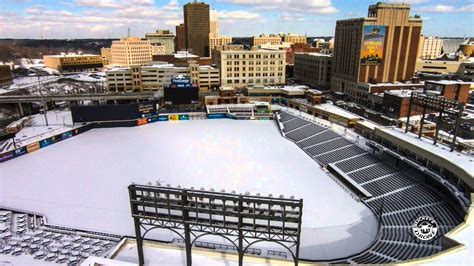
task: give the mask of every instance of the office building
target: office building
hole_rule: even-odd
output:
[[[314,47],[321,49],[327,49],[332,51],[334,48],[334,39],[332,38],[328,39],[318,38],[319,39],[314,39],[312,43]]]
[[[440,96],[448,100],[451,100],[459,102],[463,104],[466,104],[468,100],[471,84],[470,82],[457,81],[453,80],[441,80],[439,81],[425,81],[424,91],[423,92],[427,94],[436,95]]]
[[[310,84],[324,90],[329,89],[330,85],[331,65],[333,58],[331,55],[326,55],[318,53],[296,53],[295,56],[294,70],[293,74],[295,79],[302,82],[306,84]]]
[[[322,50],[319,48],[313,47],[308,43],[298,43],[292,45],[287,49],[286,50],[287,52],[286,57],[286,61],[288,65],[294,65],[295,61],[295,53],[318,53]]]
[[[101,47],[101,55],[103,63],[104,66],[112,64],[112,57],[111,48],[107,48],[103,47],[102,49]]]
[[[209,5],[204,3],[196,2],[192,2],[184,5],[184,24],[186,40],[186,46],[189,51],[193,53],[202,57],[209,57],[210,55],[209,39],[210,33],[210,16]]]
[[[443,44],[443,40],[437,37],[430,37],[424,36],[420,38],[420,42],[418,56],[419,59],[435,59],[441,56],[442,52]]]
[[[12,73],[9,65],[0,65],[0,87],[4,87],[8,86],[12,84]]]
[[[111,49],[113,65],[119,66],[123,66],[142,65],[152,62],[153,48],[149,40],[143,40],[137,37],[127,37],[121,39],[118,41],[113,41],[112,44]]]
[[[213,59],[220,71],[221,85],[224,86],[229,86],[237,88],[242,88],[247,86],[260,85],[277,85],[285,83],[286,59],[286,51],[278,50],[234,50],[225,48],[221,50],[215,50],[215,56]]]
[[[210,38],[220,37],[219,21],[218,18],[218,14],[216,10],[215,9],[211,9],[213,10],[210,10]]]
[[[193,83],[199,84],[201,91],[205,91],[219,87],[219,70],[209,66],[200,66],[195,62],[191,62],[189,67],[179,67],[169,64],[164,64],[145,66],[134,66],[130,67],[116,68],[106,72],[106,83],[109,91],[118,92],[124,91],[129,92],[158,91],[171,84],[172,79],[181,75],[183,76],[190,77]]]
[[[156,32],[154,33],[146,33],[145,36],[146,39],[149,40],[152,45],[157,45],[164,46],[165,48],[165,54],[173,54],[175,51],[175,36],[171,31],[167,30],[156,30]]]
[[[288,33],[290,34],[287,34],[283,35],[283,42],[285,42],[293,44],[303,44],[307,43],[307,38],[308,37],[299,35]]]
[[[210,53],[208,54],[212,55],[212,50],[216,49],[218,47],[230,44],[232,43],[232,38],[230,37],[224,36],[220,36],[218,37],[211,37],[209,38],[210,44]]]
[[[282,38],[278,35],[268,35],[262,34],[259,36],[254,36],[253,39],[253,43],[252,43],[254,47],[270,43],[271,44],[280,44],[282,40]]]
[[[347,95],[349,99],[362,103],[367,99],[367,92],[362,84],[371,83],[386,83],[409,80],[414,75],[422,23],[422,18],[410,16],[410,5],[404,4],[388,4],[379,2],[375,5],[371,5],[368,10],[368,17],[342,20],[337,21],[336,27],[334,51],[334,58],[332,67],[331,90],[341,92]]]
[[[459,70],[461,63],[461,61],[457,60],[453,60],[431,59],[433,60],[425,59],[418,59],[417,58],[415,71],[420,72],[432,74],[442,74],[457,73]]]
[[[211,58],[207,57],[200,57],[198,56],[185,51],[180,51],[174,54],[156,55],[153,56],[153,61],[160,62],[164,62],[175,65],[176,66],[188,67],[191,60],[197,62],[201,65],[209,65],[213,64]]]
[[[86,72],[91,72],[100,71],[103,67],[103,61],[101,55],[83,54],[84,55],[74,54],[62,54],[60,55],[49,55],[43,56],[44,64],[45,66],[65,73]]]
[[[166,47],[162,45],[152,45],[152,56],[157,55],[162,55],[166,54]]]
[[[176,26],[175,48],[175,50],[176,52],[186,50],[186,33],[183,22],[181,24]]]

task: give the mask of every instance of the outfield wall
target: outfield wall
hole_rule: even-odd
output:
[[[49,136],[43,139],[24,145],[13,150],[2,153],[0,153],[0,163],[7,161],[38,150],[67,139],[88,131],[94,128],[134,127],[157,122],[180,121],[198,120],[205,119],[232,119],[241,120],[246,118],[239,117],[235,117],[225,113],[212,114],[200,113],[174,113],[172,114],[165,114],[153,115],[148,117],[128,120],[118,120],[96,121],[88,123],[85,123],[81,126],[75,127],[70,130],[57,135]]]

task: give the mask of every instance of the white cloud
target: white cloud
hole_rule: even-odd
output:
[[[260,21],[263,19],[262,18],[259,14],[246,11],[239,10],[229,11],[224,10],[222,11],[218,11],[218,17],[220,21],[228,21],[243,20],[247,20]]]
[[[233,4],[251,6],[256,10],[279,10],[286,11],[295,11],[304,13],[319,14],[325,15],[326,14],[334,14],[338,12],[337,8],[332,5],[331,0],[220,0],[220,2],[232,3]]]
[[[414,10],[418,12],[433,13],[470,13],[474,12],[474,4],[470,4],[463,6],[455,7],[457,6],[440,4],[439,5],[427,6],[420,7],[418,8],[414,8]]]
[[[76,3],[79,6],[81,6],[93,8],[107,8],[118,9],[123,7],[122,3],[119,2],[115,0],[76,0],[75,4]]]
[[[418,4],[425,3],[429,2],[429,0],[391,0],[396,3],[414,4]]]
[[[113,38],[124,36],[128,27],[133,30],[134,35],[141,36],[148,32],[152,32],[157,28],[174,29],[174,21],[177,24],[182,21],[182,12],[180,8],[176,8],[179,3],[175,0],[170,0],[167,4],[160,7],[154,7],[154,0],[124,0],[120,1],[104,0],[76,0],[74,4],[92,8],[89,8],[79,11],[60,10],[50,9],[44,6],[33,6],[23,11],[23,13],[13,12],[0,12],[0,35],[15,38],[21,38],[27,36],[39,37],[38,32],[44,33],[45,38],[51,37],[58,38],[77,38],[92,37]]]

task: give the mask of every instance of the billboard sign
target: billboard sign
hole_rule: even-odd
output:
[[[384,43],[386,31],[386,26],[366,25],[363,29],[363,37],[361,51],[360,59],[361,61],[361,65],[365,65],[369,66],[374,65],[380,65],[383,59],[383,55]]]
[[[158,116],[158,121],[168,121],[168,116],[166,115],[164,116]]]
[[[14,153],[12,150],[11,152],[3,153],[5,154],[0,154],[0,162],[3,162],[11,159],[14,158]]]
[[[52,144],[53,143],[53,139],[51,138],[46,139],[42,140],[38,143],[40,144],[40,148],[43,148]]]
[[[30,153],[40,149],[40,145],[39,142],[37,142],[27,145],[27,149],[28,153]]]
[[[18,157],[27,153],[27,149],[26,147],[22,147],[20,148],[15,150],[15,157]]]
[[[189,115],[187,114],[181,114],[183,115],[179,115],[179,120],[189,120]]]

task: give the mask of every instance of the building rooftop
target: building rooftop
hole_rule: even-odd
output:
[[[51,57],[60,58],[77,57],[86,57],[95,56],[100,57],[100,55],[92,54],[60,54],[58,55],[46,55],[43,57]]]
[[[460,80],[441,80],[437,81],[432,80],[428,81],[425,81],[431,83],[447,85],[460,84],[472,84],[472,82],[467,82]]]
[[[466,154],[455,151],[451,152],[449,147],[445,145],[439,143],[433,146],[433,141],[434,140],[422,137],[421,140],[416,134],[409,132],[405,133],[404,129],[392,127],[381,127],[377,129],[404,141],[419,148],[424,150],[429,153],[445,158],[458,167],[467,171],[470,176],[474,179],[474,173],[472,170],[474,167],[474,157]]]
[[[406,98],[411,97],[412,92],[421,92],[422,94],[423,90],[422,89],[418,90],[413,90],[404,89],[400,90],[389,90],[384,92],[384,93],[389,94],[400,97],[402,97]]]
[[[360,117],[335,105],[327,103],[323,104],[317,105],[312,106],[316,109],[322,110],[339,116],[343,117],[347,119],[360,119]]]
[[[315,52],[297,52],[294,54],[303,54],[313,56],[329,57],[333,57],[333,55],[331,54],[326,54]]]

